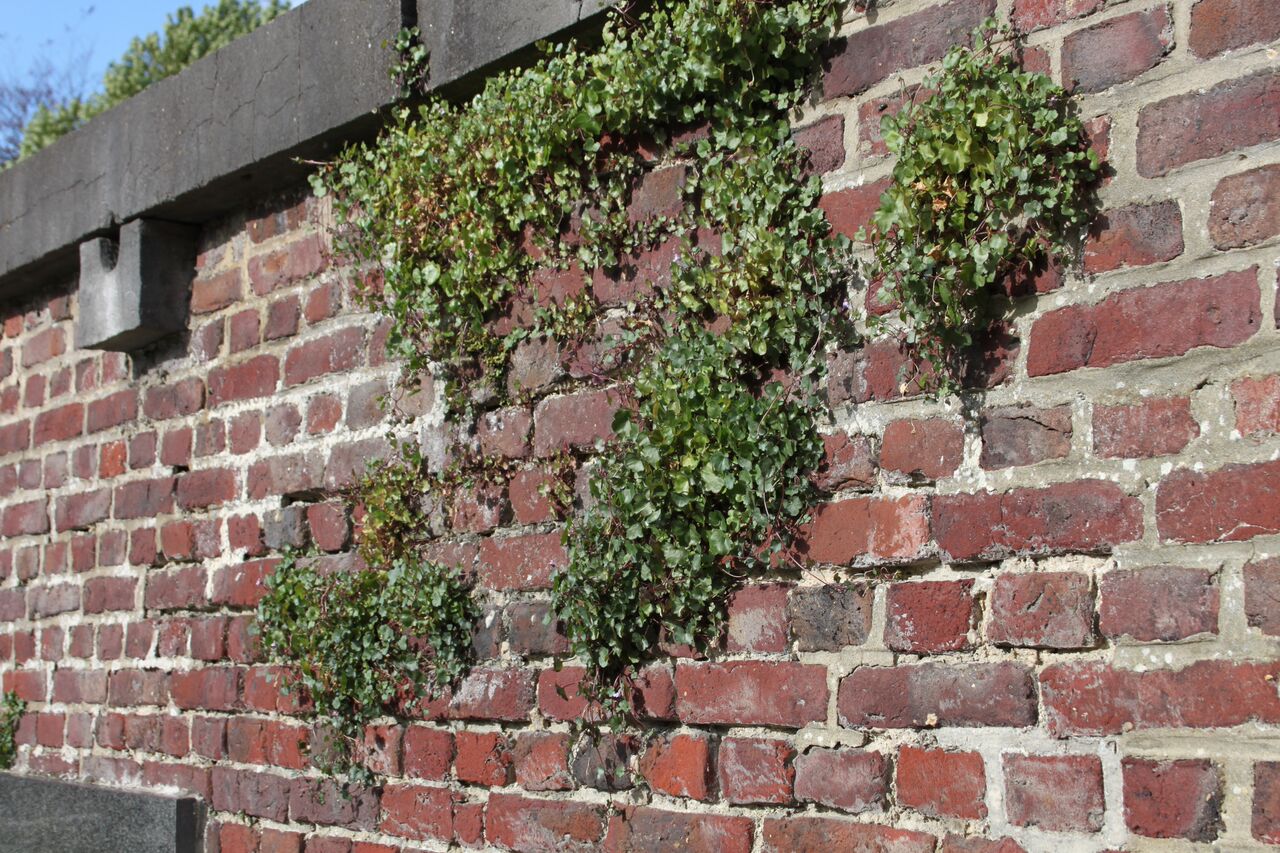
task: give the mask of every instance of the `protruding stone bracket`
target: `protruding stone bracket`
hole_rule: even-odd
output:
[[[79,306],[75,341],[80,348],[119,351],[132,351],[186,328],[190,287],[194,272],[197,229],[191,226],[156,220],[136,219],[120,227],[119,241],[103,238],[87,240],[80,245]]]

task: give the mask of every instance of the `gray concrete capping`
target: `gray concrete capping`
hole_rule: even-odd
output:
[[[79,288],[81,305],[76,324],[76,345],[80,348],[129,351],[186,328],[188,300],[196,253],[197,229],[189,225],[138,219],[121,226],[119,242],[104,238],[93,238],[81,244]]]
[[[12,297],[76,275],[77,246],[86,239],[109,235],[119,224],[142,216],[198,225],[303,179],[307,169],[294,159],[328,157],[340,144],[373,135],[379,123],[378,112],[396,100],[397,90],[387,72],[395,60],[390,44],[402,26],[420,25],[432,54],[431,85],[450,95],[466,94],[487,74],[528,57],[536,40],[599,27],[610,0],[312,0],[113,109],[39,153],[0,174],[0,297]]]
[[[200,836],[202,812],[199,802],[192,798],[172,798],[96,786],[0,773],[0,848],[9,853],[104,853],[108,851],[128,851],[132,853],[196,853]]]

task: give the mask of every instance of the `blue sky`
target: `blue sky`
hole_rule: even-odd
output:
[[[199,9],[209,0],[0,0],[0,80],[21,77],[43,55],[58,68],[74,66],[89,91],[96,87],[108,63],[122,54],[134,36],[161,30],[168,14],[184,4]],[[299,5],[302,0],[293,0],[293,5]]]

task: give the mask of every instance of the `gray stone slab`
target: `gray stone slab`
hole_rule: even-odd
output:
[[[128,851],[132,853],[194,853],[198,850],[202,818],[200,803],[194,798],[173,798],[122,790],[0,773],[0,848],[9,853],[105,853],[109,851]]]

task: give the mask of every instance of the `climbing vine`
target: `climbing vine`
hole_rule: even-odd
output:
[[[705,649],[720,636],[726,597],[745,577],[796,559],[791,544],[815,497],[811,475],[820,463],[825,349],[854,338],[846,301],[856,265],[849,241],[833,236],[817,204],[822,189],[793,138],[790,119],[810,88],[822,48],[838,21],[842,0],[667,0],[636,21],[619,13],[606,25],[600,47],[554,46],[532,67],[496,76],[469,102],[402,106],[378,141],[353,147],[314,176],[315,192],[334,198],[338,252],[369,269],[362,298],[392,320],[388,346],[403,360],[409,385],[434,377],[463,440],[434,462],[412,438],[372,469],[357,494],[365,513],[360,551],[370,568],[352,575],[321,575],[302,562],[285,561],[259,614],[269,654],[299,664],[301,683],[349,743],[366,723],[402,699],[403,685],[443,687],[466,671],[465,645],[477,605],[459,576],[426,558],[448,529],[458,496],[505,485],[514,463],[482,454],[465,427],[497,407],[525,403],[548,387],[608,386],[620,402],[607,454],[565,446],[553,458],[552,490],[565,523],[568,566],[552,578],[553,607],[587,673],[580,689],[617,725],[633,712],[631,680],[662,643]],[[900,160],[869,235],[877,274],[922,353],[949,368],[997,314],[987,302],[1000,278],[1067,248],[1067,234],[1083,223],[1084,185],[1097,168],[1062,90],[1015,67],[995,28],[986,28],[971,49],[950,51],[928,98],[885,123],[885,139]],[[555,356],[547,377],[528,383],[519,375],[531,349]],[[572,471],[591,459],[589,495],[573,508]],[[406,35],[401,79],[409,85],[423,58]],[[590,368],[565,376],[565,353],[593,352]],[[666,258],[650,281],[635,271],[655,258]]]
[[[946,55],[939,70],[916,91],[927,94],[881,122],[885,144],[896,157],[891,186],[883,195],[868,235],[876,251],[870,277],[883,279],[880,299],[898,306],[894,314],[906,326],[908,342],[938,370],[944,391],[956,387],[972,347],[1002,314],[1007,302],[998,297],[1014,276],[1024,276],[1052,261],[1070,259],[1092,215],[1092,189],[1101,170],[1069,94],[1044,74],[1020,70],[1012,33],[991,19],[975,32],[972,46],[955,46]]]
[[[478,615],[468,588],[452,570],[409,556],[398,557],[383,567],[349,572],[323,572],[315,560],[290,552],[267,580],[267,593],[258,608],[261,647],[268,656],[293,663],[286,686],[300,691],[314,707],[314,714],[327,725],[327,748],[313,753],[313,761],[328,771],[344,773],[351,782],[371,781],[371,773],[355,758],[368,723],[423,698],[434,698],[465,674],[471,646],[471,626]]]
[[[12,767],[16,759],[17,753],[16,737],[18,728],[26,709],[26,702],[18,697],[16,692],[6,692],[3,697],[3,701],[0,705],[0,770],[6,770]]]

